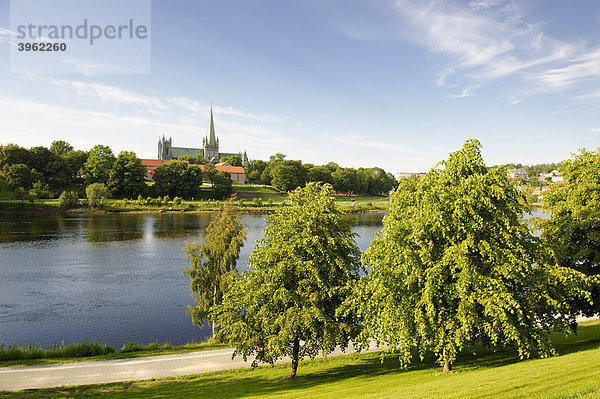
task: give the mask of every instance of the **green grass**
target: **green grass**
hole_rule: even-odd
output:
[[[374,353],[304,361],[300,363],[297,380],[286,380],[290,365],[262,366],[254,370],[242,369],[163,379],[35,390],[0,394],[0,397],[35,398],[107,396],[122,398],[163,397],[241,398],[245,397],[264,398],[416,398],[600,398],[600,321],[583,323],[577,335],[565,337],[554,334],[553,341],[561,355],[556,357],[521,361],[512,353],[485,351],[476,357],[469,353],[462,353],[457,362],[453,373],[444,375],[431,357],[415,363],[407,369],[400,368],[395,357],[389,354],[381,362],[378,354]]]
[[[72,363],[77,362],[135,358],[162,355],[193,352],[227,348],[229,346],[216,342],[209,341],[201,343],[191,343],[174,346],[168,343],[163,344],[153,343],[146,345],[139,345],[131,342],[118,351],[111,347],[107,347],[93,343],[72,344],[64,347],[52,346],[46,349],[33,346],[24,348],[0,346],[0,367],[7,367]]]
[[[273,187],[271,186],[254,184],[246,184],[242,185],[233,185],[233,192],[243,192],[264,193],[279,193],[279,191]]]

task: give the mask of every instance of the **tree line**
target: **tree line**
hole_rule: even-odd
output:
[[[232,180],[228,173],[216,170],[212,164],[203,165],[204,171],[197,165],[184,162],[171,161],[157,167],[154,174],[154,185],[146,184],[147,170],[134,152],[124,151],[115,156],[111,148],[104,145],[96,145],[89,151],[74,150],[70,144],[64,141],[54,141],[49,148],[40,146],[27,149],[14,144],[0,146],[0,172],[7,183],[19,197],[29,196],[35,198],[57,198],[62,191],[73,202],[74,195],[81,196],[85,194],[96,197],[104,195],[120,198],[133,198],[139,196],[179,196],[185,198],[191,198],[199,194],[204,180],[210,182],[213,188],[213,194],[221,199],[232,193]]]
[[[69,143],[60,140],[52,142],[49,148],[38,146],[27,149],[14,144],[0,145],[0,173],[19,198],[56,198],[63,192],[83,196],[87,187],[95,183],[94,191],[118,198],[134,198],[138,196],[164,196],[194,198],[200,194],[203,182],[211,182],[213,196],[224,199],[232,193],[232,180],[228,173],[217,170],[201,156],[185,156],[158,166],[153,173],[154,185],[146,184],[146,169],[134,152],[122,151],[116,157],[110,146],[96,145],[88,151],[75,150]],[[337,192],[376,195],[387,194],[398,184],[393,176],[380,168],[343,168],[334,163],[320,166],[285,159],[285,155],[279,153],[270,157],[270,161],[252,160],[245,164],[246,182],[271,185],[283,192],[288,192],[311,181],[319,181],[331,184]],[[221,161],[228,162],[234,166],[242,166],[242,161],[238,155],[224,157]]]
[[[190,267],[183,272],[191,277],[191,288],[196,304],[189,307],[193,322],[202,326],[206,318],[212,321],[216,337],[234,346],[236,356],[255,356],[254,365],[260,362],[272,363],[283,356],[292,357],[290,378],[295,378],[300,358],[330,353],[336,346],[347,347],[351,341],[360,348],[373,341],[387,351],[396,353],[403,366],[432,352],[447,373],[462,350],[474,351],[476,342],[492,348],[512,348],[522,358],[555,355],[548,332],[574,332],[577,314],[600,315],[599,273],[600,251],[597,240],[600,223],[600,150],[580,153],[560,166],[566,178],[565,187],[552,192],[545,209],[552,216],[529,227],[522,217],[529,209],[525,197],[507,175],[506,167],[486,168],[477,140],[471,140],[421,178],[404,178],[390,198],[389,216],[384,219],[384,227],[361,255],[351,229],[353,221],[342,217],[332,199],[334,190],[330,184],[309,183],[291,193],[285,205],[267,219],[265,237],[255,247],[248,261],[249,269],[239,276],[234,266],[245,234],[231,202],[211,221],[205,242],[188,244],[185,249]],[[539,237],[534,234],[534,227],[542,231]]]
[[[344,168],[333,162],[317,166],[297,160],[287,160],[284,154],[278,153],[270,157],[268,162],[261,160],[250,160],[245,166],[246,178],[249,183],[272,185],[281,191],[291,191],[298,187],[304,186],[308,182],[318,182],[329,183],[337,193],[349,193],[374,195],[388,194],[396,186],[397,182],[394,175],[378,167],[370,168]]]

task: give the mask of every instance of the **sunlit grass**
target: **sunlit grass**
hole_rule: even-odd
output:
[[[7,394],[0,397],[33,398],[108,396],[122,398],[156,397],[201,398],[362,398],[596,398],[600,396],[600,321],[596,320],[582,324],[577,335],[564,336],[556,334],[552,337],[560,356],[549,358],[520,361],[514,353],[483,350],[476,356],[469,352],[461,354],[455,365],[454,372],[444,375],[432,357],[416,362],[406,369],[400,368],[395,355],[387,355],[381,360],[378,353],[356,354],[301,362],[298,372],[299,378],[288,381],[289,365],[266,366],[255,369],[239,369],[180,377],[153,380],[37,390],[31,390]]]

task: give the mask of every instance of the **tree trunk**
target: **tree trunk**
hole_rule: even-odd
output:
[[[450,362],[450,361],[447,360],[446,350],[444,348],[443,353],[443,361],[444,359],[443,371],[444,373],[448,373],[452,371],[452,366]]]
[[[293,343],[292,357],[291,368],[289,376],[289,379],[293,379],[296,378],[296,374],[299,360],[299,345],[300,347],[299,339],[296,338]]]

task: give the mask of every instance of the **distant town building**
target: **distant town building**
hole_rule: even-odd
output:
[[[529,179],[528,173],[525,169],[521,168],[515,168],[507,171],[509,179],[517,179],[525,181],[528,181]]]
[[[229,173],[232,179],[233,184],[245,184],[245,172],[243,167],[233,166],[227,162],[224,162],[215,164],[215,169],[218,171],[223,171]],[[141,161],[143,166],[146,168],[146,180],[152,181],[155,172],[157,167],[169,161],[169,160],[142,159]],[[204,165],[196,165],[199,166],[204,172]],[[178,161],[181,162],[188,162],[186,161]]]
[[[158,140],[158,160],[172,160],[186,155],[192,157],[198,155],[210,163],[217,164],[224,157],[238,155],[242,161],[244,167],[248,159],[246,151],[237,153],[223,153],[219,151],[219,140],[216,135],[215,131],[212,106],[211,107],[207,135],[203,137],[202,148],[182,147],[174,147],[172,144],[172,138],[166,139],[164,136]]]
[[[419,178],[424,176],[428,173],[424,172],[398,172],[397,175],[398,179],[415,177]]]
[[[552,170],[554,171],[550,172],[552,182],[555,183],[563,182],[564,180],[564,178],[558,170]]]

